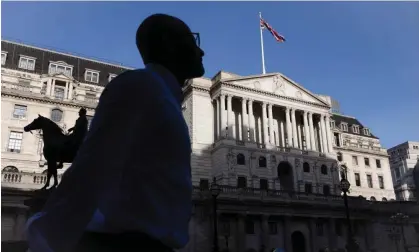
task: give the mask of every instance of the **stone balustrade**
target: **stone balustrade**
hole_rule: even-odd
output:
[[[47,178],[46,174],[35,173],[21,172],[2,172],[2,187],[22,189],[38,189],[43,185],[46,183]],[[61,175],[58,175],[59,182],[61,179]],[[53,184],[53,178],[51,178],[52,182]]]

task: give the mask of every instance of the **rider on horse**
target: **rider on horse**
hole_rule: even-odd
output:
[[[76,121],[76,122],[75,126],[67,130],[73,133],[68,136],[69,138],[68,140],[65,145],[72,146],[69,148],[77,150],[80,145],[81,145],[88,130],[88,121],[86,115],[86,109],[82,107],[79,111],[79,117]],[[57,167],[58,168],[62,168],[63,166],[63,162],[60,162]]]

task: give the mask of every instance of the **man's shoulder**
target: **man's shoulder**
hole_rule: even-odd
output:
[[[110,82],[105,88],[106,89],[131,89],[133,88],[137,90],[145,89],[150,87],[150,82],[154,82],[155,80],[152,73],[149,71],[145,69],[137,69],[133,70],[130,70],[126,71],[119,75]]]

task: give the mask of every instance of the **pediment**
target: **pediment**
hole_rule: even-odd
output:
[[[68,76],[62,73],[57,73],[53,74],[49,74],[43,77],[49,78],[47,77],[51,78],[64,79],[62,80],[74,81],[74,78],[72,76]]]
[[[241,78],[237,78],[226,80],[224,82],[260,91],[271,93],[282,96],[317,104],[324,106],[330,106],[327,102],[320,98],[292,80],[285,76],[279,73],[275,73],[275,74],[251,76]]]

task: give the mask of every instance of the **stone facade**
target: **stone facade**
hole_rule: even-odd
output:
[[[391,173],[392,177],[397,200],[411,200],[413,201],[418,199],[416,192],[415,182],[413,177],[413,170],[415,166],[419,160],[419,142],[408,141],[398,145],[391,148],[387,151],[390,157],[390,161]]]
[[[344,248],[347,235],[344,208],[339,185],[342,167],[346,167],[347,175],[352,185],[351,195],[378,199],[394,199],[387,156],[374,136],[356,136],[357,147],[337,144],[336,139],[347,139],[354,136],[333,126],[338,116],[330,112],[330,102],[327,97],[314,94],[280,73],[250,76],[241,76],[220,71],[212,79],[200,78],[189,81],[184,90],[183,114],[188,125],[192,144],[192,176],[194,188],[194,214],[190,223],[191,242],[182,251],[211,251],[213,224],[212,200],[208,190],[211,181],[214,177],[222,192],[218,198],[219,242],[221,248],[239,252],[264,250],[276,247],[292,251],[321,251],[328,247],[335,250]],[[2,42],[2,58],[2,241],[24,239],[23,229],[28,213],[23,200],[32,197],[32,190],[40,188],[45,181],[45,164],[39,132],[23,133],[22,129],[40,114],[55,120],[64,129],[72,127],[77,117],[77,110],[86,106],[89,116],[93,116],[98,99],[106,83],[117,74],[129,69],[124,67],[7,41]],[[395,251],[391,241],[381,241],[386,237],[389,217],[401,209],[410,215],[410,223],[405,225],[407,244],[414,246],[418,233],[414,229],[419,222],[417,205],[400,206],[395,202],[374,202],[358,197],[349,199],[353,231],[363,251]],[[372,188],[356,187],[356,183],[350,174],[362,168],[362,174],[384,174],[384,189],[377,188],[375,183]],[[381,168],[353,167],[346,163],[354,153],[362,158],[381,159]],[[337,153],[343,154],[343,161],[338,161]],[[367,144],[358,143],[359,137]],[[67,166],[59,172],[64,172]]]

